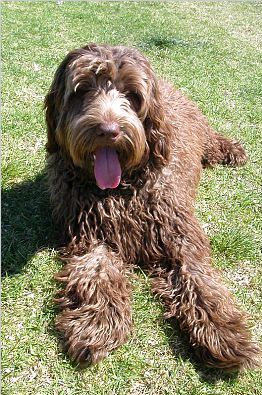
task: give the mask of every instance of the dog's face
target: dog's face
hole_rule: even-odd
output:
[[[49,93],[46,98],[46,116],[48,128],[48,137],[47,150],[51,153],[59,150],[71,158],[75,166],[86,169],[89,176],[94,178],[101,189],[118,187],[122,174],[145,165],[155,152],[159,162],[161,157],[166,161],[167,149],[164,145],[164,134],[160,131],[163,115],[155,76],[147,59],[136,50],[123,47],[114,47],[90,45],[69,53],[57,70],[54,80]]]

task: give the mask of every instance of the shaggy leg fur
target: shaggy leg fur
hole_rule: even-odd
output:
[[[103,246],[99,246],[84,256],[68,258],[68,262],[64,268],[56,277],[60,281],[64,282],[65,286],[60,299],[55,300],[60,304],[62,311],[58,316],[56,324],[57,328],[63,335],[65,342],[65,346],[71,358],[78,363],[84,362],[93,363],[97,362],[107,355],[111,351],[126,341],[132,324],[130,301],[130,286],[125,276],[122,262],[118,260],[117,256],[110,252]]]
[[[250,333],[246,321],[245,314],[238,310],[225,286],[221,284],[218,274],[212,269],[209,263],[209,246],[206,237],[192,216],[189,223],[185,216],[178,226],[180,233],[177,237],[176,242],[172,251],[171,266],[168,270],[160,270],[153,284],[153,290],[164,299],[169,311],[166,315],[168,318],[175,316],[180,322],[180,327],[189,334],[191,344],[195,347],[200,358],[206,365],[226,369],[242,369],[257,365],[259,349],[250,339]]]
[[[212,131],[211,130],[209,136],[205,153],[201,163],[205,166],[212,166],[216,164],[219,164],[233,166],[238,166],[242,165],[247,161],[247,157],[245,152],[241,144],[237,141],[228,139],[221,135]]]

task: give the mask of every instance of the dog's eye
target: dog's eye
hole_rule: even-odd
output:
[[[134,110],[134,111],[138,112],[140,110],[141,106],[141,98],[138,93],[132,92],[128,92],[126,95],[126,96],[129,101],[131,106]]]
[[[80,87],[75,88],[73,92],[74,95],[82,96],[87,93],[88,89],[87,88],[83,86],[78,86]]]

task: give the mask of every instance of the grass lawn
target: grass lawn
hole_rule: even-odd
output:
[[[235,294],[238,301],[252,316],[254,338],[259,339],[261,332],[261,219],[261,195],[262,69],[262,5],[253,3],[154,2],[122,3],[65,2],[61,5],[51,2],[5,2],[2,7],[3,23],[3,42],[2,55],[3,65],[2,128],[2,200],[3,228],[2,267],[3,271],[2,292],[2,353],[3,395],[84,394],[115,395],[169,394],[186,395],[257,395],[262,393],[262,371],[250,371],[240,375],[227,376],[215,371],[205,369],[195,361],[187,343],[174,322],[164,322],[162,305],[150,294],[150,282],[142,272],[137,272],[133,282],[134,331],[128,342],[98,365],[82,371],[73,366],[61,351],[54,325],[55,309],[52,301],[57,287],[52,276],[62,265],[56,260],[54,249],[58,239],[52,224],[48,196],[45,190],[45,127],[42,107],[44,98],[58,64],[69,50],[91,42],[132,45],[141,49],[150,59],[157,73],[171,81],[197,102],[214,127],[225,134],[243,141],[249,156],[249,162],[245,167],[237,169],[216,168],[204,171],[197,202],[197,214],[212,242],[214,265],[222,270],[226,282]]]

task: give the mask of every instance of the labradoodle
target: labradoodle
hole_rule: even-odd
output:
[[[70,357],[78,363],[96,363],[127,340],[132,326],[132,318],[130,296],[131,288],[128,276],[134,266],[142,265],[152,278],[152,290],[165,302],[167,318],[174,317],[179,321],[181,329],[187,332],[189,340],[204,365],[225,369],[241,369],[257,365],[259,347],[252,341],[245,314],[239,310],[230,294],[211,265],[210,243],[194,215],[194,201],[202,167],[218,164],[237,166],[245,163],[246,155],[241,145],[216,133],[194,103],[165,81],[157,79],[148,60],[136,49],[126,47],[91,44],[69,53],[59,66],[45,101],[48,136],[47,149],[47,168],[51,201],[54,208],[54,217],[60,227],[65,242],[59,253],[66,265],[56,277],[64,284],[57,299],[60,309],[56,324],[64,339],[65,347]]]

